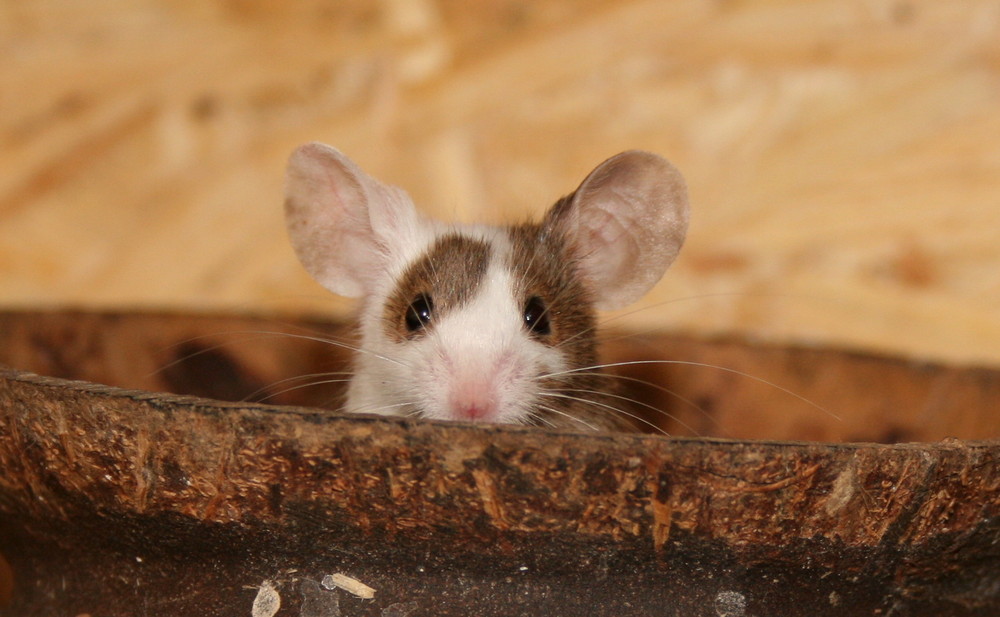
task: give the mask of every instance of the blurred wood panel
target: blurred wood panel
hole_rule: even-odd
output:
[[[762,338],[844,345],[966,362],[1000,362],[1000,3],[910,1],[724,2],[445,0],[325,1],[231,0],[227,2],[7,0],[0,2],[0,299],[3,305],[157,306],[268,311],[344,311],[348,308],[307,279],[288,247],[280,214],[283,162],[295,144],[320,139],[347,152],[374,175],[405,187],[429,213],[464,220],[518,220],[541,211],[607,156],[628,148],[654,149],[675,161],[689,179],[695,213],[689,241],[675,267],[639,310],[615,321],[634,327],[748,333]]]

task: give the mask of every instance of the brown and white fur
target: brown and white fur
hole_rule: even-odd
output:
[[[690,214],[685,184],[679,172],[665,159],[644,151],[627,151],[601,163],[572,194],[557,201],[540,222],[506,227],[449,225],[420,216],[404,191],[372,179],[343,154],[328,146],[314,142],[296,149],[288,164],[285,208],[287,225],[293,247],[308,272],[327,289],[344,296],[360,297],[360,342],[345,408],[349,411],[457,420],[531,424],[579,429],[619,429],[631,426],[621,404],[596,366],[595,311],[624,307],[643,296],[659,279],[681,249]]]

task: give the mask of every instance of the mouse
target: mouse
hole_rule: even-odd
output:
[[[508,225],[456,224],[423,216],[404,190],[371,177],[343,153],[317,141],[297,147],[287,162],[284,205],[285,221],[292,248],[309,275],[334,294],[358,299],[357,341],[344,411],[482,423],[515,424],[590,431],[635,430],[635,421],[598,363],[597,312],[624,308],[649,292],[676,258],[687,234],[690,208],[686,183],[676,167],[660,155],[640,150],[624,151],[598,164],[573,191],[554,202],[538,220]]]

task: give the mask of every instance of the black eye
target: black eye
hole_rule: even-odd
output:
[[[405,323],[406,327],[409,332],[415,332],[424,328],[431,320],[433,308],[433,303],[430,297],[425,294],[420,294],[411,302],[405,313]]]
[[[524,311],[524,318],[525,326],[532,332],[539,335],[548,335],[551,331],[548,310],[541,298],[533,295],[526,303]]]

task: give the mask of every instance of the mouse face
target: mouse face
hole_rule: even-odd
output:
[[[574,193],[556,202],[541,222],[509,227],[448,225],[421,217],[403,192],[375,181],[337,151],[317,143],[298,148],[289,162],[285,217],[294,248],[305,267],[322,285],[339,294],[362,297],[359,325],[361,339],[346,403],[347,411],[416,416],[437,419],[529,424],[584,429],[624,428],[628,423],[595,365],[595,308],[616,308],[637,299],[657,281],[679,250],[687,225],[687,195],[678,172],[663,159],[645,152],[626,152],[599,165]]]
[[[429,418],[518,423],[529,422],[555,423],[566,403],[557,399],[561,387],[581,380],[567,370],[594,364],[593,311],[586,291],[574,273],[572,256],[565,251],[562,239],[533,225],[507,229],[442,230],[422,255],[407,265],[385,297],[371,297],[361,320],[364,347],[373,352],[359,355],[349,398],[353,410],[378,410],[393,404],[395,413],[416,413]]]

